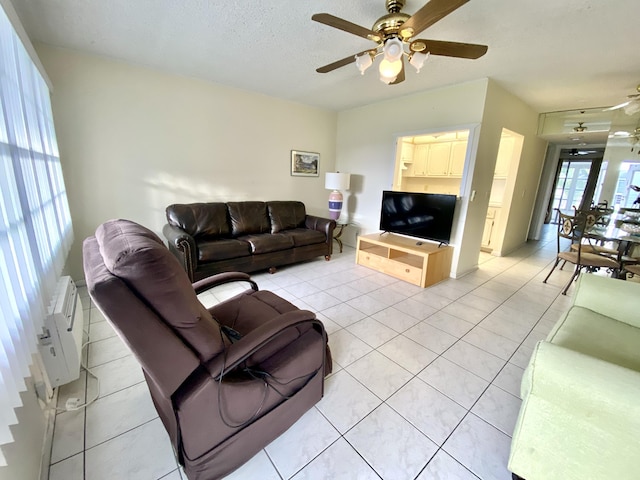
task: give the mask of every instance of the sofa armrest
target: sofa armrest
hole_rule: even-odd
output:
[[[317,324],[323,333],[324,329],[322,324],[315,316],[312,312],[304,310],[294,310],[277,316],[252,331],[235,343],[231,344],[228,349],[226,355],[219,355],[208,361],[205,365],[211,376],[216,379],[225,372],[231,370],[246,360],[277,337],[286,330],[309,322]]]
[[[324,233],[326,237],[326,242],[331,246],[333,242],[333,232],[336,226],[335,220],[328,219],[311,215],[306,215],[305,222],[305,228],[316,230]]]
[[[623,416],[626,421],[640,422],[640,409],[638,409],[638,400],[640,396],[640,372],[627,368],[544,341],[539,341],[523,377],[522,396],[533,395],[567,405],[570,410],[575,410],[571,404],[589,406],[593,411],[604,415]],[[607,420],[603,425],[610,424]]]
[[[640,329],[640,287],[637,283],[588,274],[582,274],[579,278],[573,301],[575,305],[587,308],[600,314],[628,324]]]
[[[192,282],[194,278],[194,273],[197,267],[197,252],[195,240],[192,236],[180,228],[166,223],[163,228],[163,233],[168,241],[169,250],[176,256],[187,273]]]
[[[628,478],[640,468],[640,446],[636,435],[640,427],[640,411],[637,406],[640,395],[640,372],[629,369],[546,342],[541,340],[537,345],[523,377],[522,390],[523,401],[513,436],[508,470],[528,480],[546,480]]]
[[[248,274],[240,272],[226,272],[218,274],[203,279],[193,283],[193,287],[197,295],[198,294],[224,284],[236,282],[245,282],[249,283],[254,291],[259,291],[257,284],[252,280]]]

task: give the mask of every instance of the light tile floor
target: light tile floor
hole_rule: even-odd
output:
[[[560,294],[570,270],[554,272],[548,284],[541,283],[555,256],[555,240],[548,236],[540,242],[531,242],[505,258],[481,253],[479,269],[459,279],[449,279],[425,290],[355,264],[355,250],[346,246],[343,254],[336,253],[329,263],[322,259],[280,269],[274,276],[264,273],[253,275],[261,289],[271,290],[300,307],[315,311],[327,328],[334,361],[334,373],[326,379],[325,397],[286,432],[228,478],[233,479],[403,479],[510,480],[506,466],[512,433],[521,401],[519,397],[520,378],[537,341],[544,338],[571,299]],[[139,366],[97,309],[92,306],[84,288],[85,327],[90,333],[87,356],[88,365],[100,380],[99,398],[85,409],[57,414],[50,470],[50,480],[116,479],[141,480],[183,480],[187,477],[179,470],[166,434],[154,408]],[[60,388],[58,407],[63,407],[68,397],[94,398],[97,382],[83,373],[78,381]],[[236,293],[236,287],[226,286],[200,296],[207,306]]]

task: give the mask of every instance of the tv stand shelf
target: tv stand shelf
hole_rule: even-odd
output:
[[[357,264],[365,266],[405,281],[425,288],[449,277],[453,250],[451,246],[444,246],[438,247],[437,243],[425,242],[418,245],[416,240],[392,234],[370,234],[357,237]]]

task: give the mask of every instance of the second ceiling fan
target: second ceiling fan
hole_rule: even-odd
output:
[[[327,13],[314,14],[312,20],[373,41],[378,45],[372,48],[347,57],[319,68],[315,71],[325,73],[355,62],[361,73],[371,66],[376,56],[384,55],[379,68],[381,81],[388,84],[398,84],[405,80],[403,56],[407,56],[409,63],[419,71],[429,54],[470,59],[477,59],[487,52],[488,46],[482,45],[438,40],[414,39],[420,33],[470,0],[431,0],[413,15],[400,12],[405,4],[405,0],[385,0],[388,13],[377,20],[371,30]]]

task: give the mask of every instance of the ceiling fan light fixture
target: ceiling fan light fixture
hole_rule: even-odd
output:
[[[356,57],[356,65],[362,76],[365,72],[373,63],[373,55],[368,52]]]
[[[397,60],[392,62],[384,58],[380,63],[379,68],[380,78],[382,82],[389,83],[395,80],[402,69],[402,60]],[[389,78],[389,82],[385,81]]]
[[[409,58],[409,63],[415,68],[417,73],[419,73],[429,55],[429,52],[423,53],[425,52],[418,52],[416,51],[411,54]]]
[[[624,105],[624,110],[625,114],[630,116],[634,115],[639,112],[640,112],[640,100],[637,98],[628,103],[625,107]]]
[[[384,57],[387,61],[392,62],[399,60],[402,56],[403,52],[403,45],[401,40],[396,37],[387,40],[384,45],[383,49]]]
[[[392,77],[386,77],[381,74],[380,73],[380,78],[379,76],[380,81],[388,85],[396,81],[397,77],[398,76]]]

